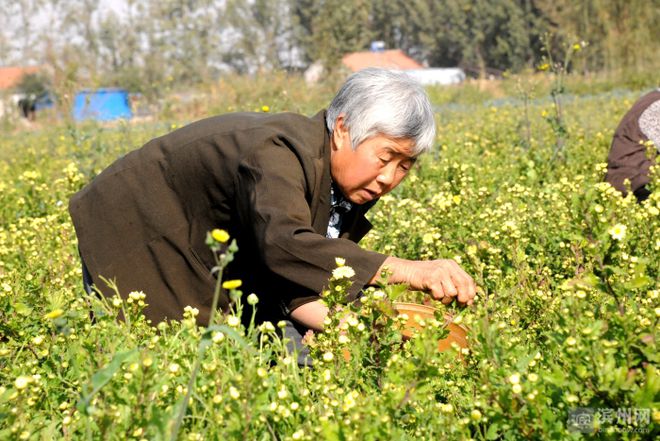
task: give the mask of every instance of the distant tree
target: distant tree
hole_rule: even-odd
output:
[[[227,0],[225,12],[222,23],[225,33],[223,52],[223,60],[240,72],[247,72],[257,70],[273,68],[277,69],[290,67],[296,61],[292,59],[293,42],[292,35],[292,18],[290,13],[288,0]]]
[[[24,74],[14,88],[18,92],[27,95],[32,95],[36,97],[44,96],[50,89],[50,80],[43,74],[37,73]]]
[[[43,0],[0,0],[0,61],[4,64],[32,64],[39,61],[39,29],[35,20],[36,13],[42,8]]]
[[[144,49],[143,67],[147,72],[148,81],[159,81],[191,83],[207,80],[214,75],[213,61],[219,58],[221,39],[220,19],[223,9],[220,0],[165,0],[161,1],[148,1],[137,5],[139,16],[149,18],[140,20],[139,26]]]
[[[295,17],[298,28],[295,33],[298,39],[296,43],[300,44],[309,60],[321,60],[326,67],[331,69],[339,64],[343,55],[349,52],[366,49],[373,38],[374,33],[370,26],[371,10],[371,2],[367,0],[357,0],[349,2],[342,0],[291,0],[291,10]]]
[[[385,42],[386,46],[392,48],[401,48],[406,46],[406,38],[408,31],[406,24],[405,7],[406,2],[399,0],[372,0],[370,13],[371,21],[370,26],[374,33],[374,37],[381,41]]]
[[[99,2],[96,0],[61,0],[55,4],[62,10],[63,20],[61,25],[68,35],[77,36],[69,40],[68,45],[77,49],[81,56],[79,60],[81,65],[88,69],[90,76],[97,76],[101,60],[98,34],[95,24],[95,18],[98,14]]]
[[[589,49],[584,57],[586,62],[585,68],[593,70],[602,69],[615,69],[625,67],[634,69],[640,67],[657,65],[660,55],[660,0],[585,0],[576,2],[567,0],[538,0],[537,4],[543,13],[550,20],[552,33],[567,41],[580,39],[589,42]]]
[[[413,55],[426,61],[429,65],[436,66],[461,65],[474,69],[484,75],[489,68],[500,70],[512,69],[516,70],[531,62],[540,46],[539,38],[543,31],[542,20],[536,15],[538,11],[530,0],[409,0],[400,8],[406,25],[400,31],[412,33],[404,41]]]
[[[121,85],[155,98],[176,86],[212,81],[228,66],[241,73],[264,69],[296,68],[320,59],[328,69],[338,66],[345,53],[368,48],[370,40],[383,40],[389,48],[400,48],[418,60],[431,66],[462,66],[484,75],[493,69],[516,71],[537,61],[542,54],[540,37],[549,30],[556,42],[587,40],[590,46],[576,67],[585,70],[628,68],[633,70],[660,64],[660,0],[382,0],[122,0],[122,11],[117,13],[102,7],[98,0],[0,0],[0,64],[49,64],[53,73],[53,88],[62,104],[78,85]]]
[[[319,7],[318,0],[288,0],[290,13],[292,18],[292,38],[295,44],[301,48],[301,59],[308,64],[315,62],[313,51],[314,53],[312,37],[314,28],[313,25],[315,14]]]
[[[49,90],[49,81],[47,77],[38,73],[24,74],[20,81],[14,88],[16,91],[23,95],[18,102],[19,106],[24,117],[34,121],[35,118],[35,107],[38,100],[46,96]]]

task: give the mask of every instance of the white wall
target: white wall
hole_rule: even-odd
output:
[[[461,83],[466,77],[465,72],[459,68],[429,68],[425,69],[404,70],[406,71],[403,71],[424,85],[449,85]]]

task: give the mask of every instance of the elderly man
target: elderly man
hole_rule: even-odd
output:
[[[336,257],[343,257],[356,272],[349,300],[355,299],[363,287],[374,283],[386,266],[391,273],[389,283],[405,283],[447,303],[454,299],[470,305],[476,289],[473,279],[452,260],[411,261],[362,249],[356,244],[372,227],[363,215],[383,195],[395,188],[406,176],[419,155],[432,147],[436,133],[432,109],[422,87],[404,74],[371,68],[351,75],[327,109],[310,118],[290,113],[278,114],[236,113],[198,121],[155,140],[119,159],[71,199],[69,208],[77,232],[85,279],[109,295],[99,276],[115,279],[122,295],[138,289],[147,293],[146,316],[155,323],[167,319],[180,319],[186,304],[199,309],[198,323],[207,324],[215,283],[210,271],[215,262],[205,242],[206,233],[214,228],[224,228],[237,240],[240,249],[224,275],[243,280],[243,293],[256,293],[260,298],[258,320],[292,319],[308,328],[320,329],[327,311],[318,298],[334,268]],[[220,308],[227,308],[229,300],[225,295],[220,301]]]

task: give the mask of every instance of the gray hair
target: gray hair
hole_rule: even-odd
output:
[[[329,131],[333,132],[337,118],[343,113],[350,135],[353,149],[370,137],[381,135],[397,139],[410,139],[414,142],[413,152],[415,156],[430,150],[434,145],[436,127],[433,112],[429,99],[422,85],[404,72],[374,68],[368,68],[352,74],[346,81],[332,101],[326,113],[326,124]]]

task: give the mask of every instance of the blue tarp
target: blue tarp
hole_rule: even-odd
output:
[[[102,88],[93,90],[84,90],[77,93],[74,100],[73,113],[73,118],[78,121],[86,119],[94,119],[100,121],[108,121],[122,118],[129,119],[132,117],[132,113],[129,100],[129,95],[126,90],[117,88]]]

